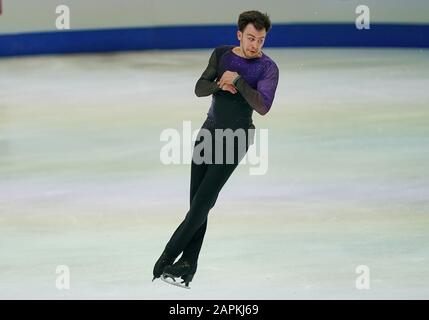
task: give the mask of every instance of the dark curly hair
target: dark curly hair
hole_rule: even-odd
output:
[[[269,16],[258,11],[253,10],[251,11],[247,11],[243,12],[239,15],[238,22],[238,27],[239,31],[243,32],[245,28],[249,23],[254,25],[255,29],[259,31],[265,28],[265,30],[268,34],[268,32],[271,28],[271,22]]]

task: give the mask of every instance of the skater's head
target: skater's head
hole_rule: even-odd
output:
[[[240,42],[240,47],[243,54],[248,58],[253,58],[261,56],[261,51],[264,44],[265,40],[267,34],[271,28],[271,22],[269,16],[258,11],[247,11],[240,14],[238,20],[238,26],[237,37]]]

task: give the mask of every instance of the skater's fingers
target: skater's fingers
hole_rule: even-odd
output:
[[[228,91],[232,93],[232,94],[236,94],[237,92],[236,88],[231,85],[226,86],[228,87]]]
[[[237,89],[232,85],[228,84],[222,84],[224,85],[220,86],[221,90],[231,92],[229,93],[235,94],[237,93]]]

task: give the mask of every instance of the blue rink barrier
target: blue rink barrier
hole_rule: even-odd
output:
[[[239,43],[236,37],[236,25],[215,25],[209,26],[193,25],[191,26],[172,26],[84,30],[68,30],[0,35],[0,56],[15,56],[26,55],[106,52],[157,49],[172,49],[213,48],[219,45]],[[274,24],[267,38],[265,47],[374,47],[429,48],[429,25],[423,24],[372,24],[370,29],[358,30],[354,24],[336,23],[321,24]]]

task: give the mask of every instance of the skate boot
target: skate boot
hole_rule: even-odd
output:
[[[152,281],[156,280],[155,279],[160,277],[163,273],[164,269],[166,266],[170,266],[174,263],[175,257],[173,257],[167,254],[165,250],[163,252],[157,261],[154,266],[153,272],[153,276],[154,276]]]
[[[180,287],[190,289],[189,284],[192,280],[197,268],[197,263],[191,263],[190,261],[181,258],[177,262],[172,265],[165,266],[161,279],[166,282]],[[176,282],[176,278],[180,277],[182,280],[182,282]]]

